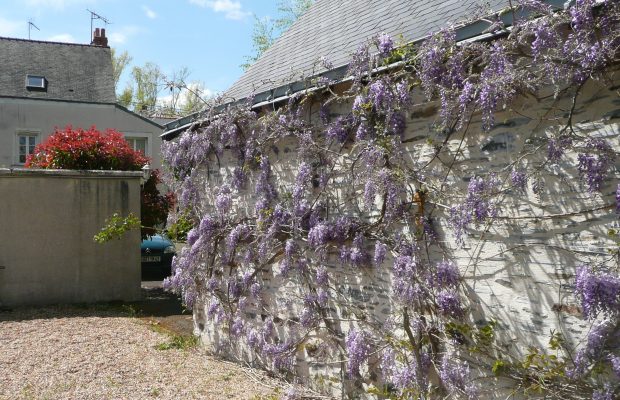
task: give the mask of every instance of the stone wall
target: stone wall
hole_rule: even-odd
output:
[[[600,193],[588,193],[579,176],[575,153],[568,153],[556,165],[550,165],[534,150],[547,147],[545,138],[558,133],[564,126],[568,112],[574,107],[573,124],[576,135],[605,138],[616,150],[620,149],[620,102],[617,75],[614,83],[591,81],[584,87],[575,105],[570,94],[554,95],[553,89],[521,97],[507,109],[497,113],[495,127],[489,132],[482,132],[480,115],[475,115],[464,135],[461,130],[447,139],[449,149],[435,158],[435,144],[446,139],[445,133],[437,130],[437,104],[427,102],[420,94],[415,99],[415,105],[408,115],[408,127],[403,141],[407,143],[407,155],[414,164],[429,162],[426,179],[436,187],[443,185],[446,195],[444,204],[436,204],[435,224],[442,246],[458,264],[465,279],[463,287],[468,300],[468,320],[480,325],[496,320],[499,339],[507,351],[519,357],[530,345],[546,349],[552,331],[561,333],[569,343],[575,346],[579,344],[590,324],[583,320],[573,292],[575,268],[583,263],[602,262],[609,258],[608,250],[614,243],[607,237],[607,229],[618,226],[618,218],[614,211],[618,173],[616,164]],[[448,208],[467,192],[468,181],[475,176],[497,170],[499,179],[507,179],[515,161],[535,167],[545,165],[540,174],[530,177],[541,189],[534,193],[530,184],[525,192],[509,190],[504,193],[495,223],[470,230],[463,247],[458,246],[447,224]],[[337,309],[331,311],[339,317],[338,327],[344,334],[354,325],[348,313],[352,308],[376,321],[383,321],[395,306],[391,288],[390,259],[386,260],[385,268],[369,269],[363,272],[340,265],[336,254],[328,264],[335,285],[330,290],[351,301],[349,311]],[[342,397],[352,392],[345,376],[345,351],[325,354],[321,342],[324,338],[309,335],[297,353],[297,375],[316,389]],[[267,289],[261,303],[280,310],[282,321],[298,321],[302,307],[298,287],[288,281],[286,286],[275,272],[262,281]],[[298,166],[295,149],[296,143],[292,140],[275,148],[269,156],[275,175],[275,182],[290,182]],[[196,332],[201,335],[203,342],[217,350],[223,348],[221,327],[215,327],[207,317],[206,307],[195,307],[194,314]],[[220,170],[212,171],[211,179],[216,183],[219,176],[230,174],[235,160],[222,158]],[[239,342],[235,355],[251,364],[258,361],[257,355]],[[452,173],[446,180],[443,166],[451,163],[456,155]],[[342,198],[343,203],[361,202],[359,197]],[[493,388],[482,388],[488,398],[494,398]],[[260,324],[261,315],[258,309],[254,319]],[[403,221],[404,229],[412,221]],[[371,359],[370,370],[376,367]]]
[[[102,244],[95,243],[93,237],[105,225],[105,220],[115,213],[140,215],[140,182],[141,172],[26,170],[0,169],[0,307],[64,303],[76,303],[121,300],[132,301],[140,298],[140,230],[129,231],[122,239]]]

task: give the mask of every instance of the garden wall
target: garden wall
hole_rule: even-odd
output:
[[[526,190],[506,190],[498,207],[498,214],[493,223],[468,230],[463,247],[457,245],[451,230],[447,228],[448,208],[455,195],[466,193],[470,179],[496,170],[498,179],[507,181],[515,162],[538,168],[549,163],[534,150],[547,146],[546,138],[556,135],[565,125],[568,114],[573,109],[572,123],[576,135],[605,138],[617,152],[620,148],[620,100],[617,94],[619,82],[617,74],[613,82],[588,81],[574,105],[572,93],[555,94],[552,88],[533,95],[523,96],[512,104],[511,109],[496,113],[493,130],[483,133],[480,114],[476,114],[466,129],[448,138],[436,129],[438,104],[428,102],[419,94],[414,100],[415,106],[407,113],[407,129],[403,138],[407,151],[404,156],[419,165],[428,162],[426,182],[435,189],[443,187],[446,194],[446,207],[436,203],[434,225],[442,247],[458,265],[464,277],[462,289],[468,299],[466,319],[481,327],[493,321],[497,322],[495,331],[503,352],[517,359],[524,356],[530,346],[547,349],[552,332],[558,332],[573,346],[579,346],[591,324],[584,320],[574,295],[574,269],[582,263],[607,261],[614,243],[607,235],[608,228],[619,227],[614,198],[618,180],[617,163],[599,192],[589,193],[580,178],[575,153],[567,153],[561,160],[530,177]],[[330,293],[348,304],[346,309],[335,306],[329,310],[337,335],[344,336],[360,319],[378,324],[389,324],[385,317],[392,315],[395,307],[391,269],[392,260],[388,255],[384,268],[367,268],[362,271],[339,262],[337,254],[331,254],[326,265],[330,272]],[[324,345],[331,339],[309,332],[297,348],[297,375],[316,389],[342,397],[369,388],[352,388],[346,374],[346,350]],[[278,314],[275,320],[276,330],[293,329],[303,312],[303,291],[292,280],[279,278],[277,265],[259,274],[263,288],[260,301],[262,307]],[[232,344],[228,342],[222,328],[207,317],[209,302],[194,307],[195,328],[205,344],[256,365],[260,365],[260,358],[242,339]],[[299,164],[295,139],[281,143],[269,155],[276,185],[292,184]],[[344,179],[338,194],[340,210],[361,207],[361,192],[352,197]],[[220,158],[221,167],[210,172],[211,186],[216,187],[221,176],[231,176],[236,158]],[[377,367],[379,356],[370,356],[366,385],[378,381],[381,374]],[[480,398],[493,398],[503,382],[480,388]],[[254,315],[248,315],[259,327],[265,316],[257,306]],[[435,145],[445,138],[449,149],[436,156]],[[253,205],[239,201],[246,209],[236,209],[239,214],[249,214]],[[307,109],[310,118],[318,118],[318,106]],[[444,168],[450,164],[453,173],[446,177]],[[402,221],[405,231],[414,221]],[[343,104],[342,109],[351,111],[351,104]],[[429,255],[439,261],[444,255]],[[340,165],[343,175],[349,171]],[[489,375],[489,371],[478,371],[483,375]],[[396,336],[405,334],[395,329]]]
[[[100,244],[94,242],[93,237],[104,226],[106,219],[115,213],[140,215],[140,172],[89,171],[6,169],[0,169],[0,307],[64,303],[75,303],[120,300],[132,301],[140,298],[140,234],[138,230],[129,231],[122,239]]]

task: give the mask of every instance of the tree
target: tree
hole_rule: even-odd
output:
[[[242,64],[243,69],[247,69],[258,60],[263,53],[270,47],[280,35],[284,32],[302,15],[307,11],[314,2],[314,0],[280,0],[278,4],[278,10],[279,16],[274,20],[264,18],[262,19],[255,16],[254,30],[252,35],[253,49],[253,55],[246,57],[246,63]]]
[[[128,108],[132,105],[133,97],[133,90],[131,86],[127,86],[120,95],[117,95],[117,102],[121,105],[127,108]]]
[[[132,70],[132,76],[134,80],[135,86],[132,91],[133,95],[134,110],[139,111],[155,108],[157,102],[158,94],[165,78],[159,67],[155,63],[148,62],[142,67],[134,67]]]
[[[117,90],[120,77],[125,69],[129,64],[132,60],[132,58],[127,51],[124,51],[117,56],[115,49],[113,48],[111,49],[112,65],[115,91]]]
[[[131,148],[121,133],[115,130],[109,129],[102,133],[94,126],[87,130],[68,126],[62,130],[58,129],[42,143],[36,146],[34,153],[27,157],[26,168],[61,169],[88,170],[110,170],[139,171],[149,162],[149,158]],[[166,222],[168,211],[173,203],[173,195],[169,193],[161,195],[156,185],[160,183],[159,170],[153,170],[149,179],[145,183],[141,191],[141,199],[142,237],[156,233],[155,227]]]
[[[153,116],[181,117],[199,111],[205,103],[208,92],[205,87],[204,83],[198,81],[187,84],[190,74],[188,67],[182,67],[168,75],[163,73],[158,65],[148,61],[144,66],[133,66],[131,74],[131,80],[122,92],[117,93],[117,103],[136,112]],[[118,56],[112,51],[115,87],[118,83],[118,79],[132,58],[125,52]]]
[[[191,114],[199,111],[204,108],[210,96],[208,91],[202,82],[195,82],[186,86],[185,97],[184,95],[183,102],[180,108],[180,113],[182,116]]]

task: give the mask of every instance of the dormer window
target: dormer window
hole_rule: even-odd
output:
[[[27,75],[26,80],[26,88],[29,90],[47,91],[47,81],[45,77],[41,76],[31,75]]]

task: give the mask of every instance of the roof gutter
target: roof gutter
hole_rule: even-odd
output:
[[[333,84],[342,83],[352,80],[353,76],[347,76],[348,64],[346,64],[313,76],[301,81],[292,82],[257,94],[253,96],[252,110],[258,109],[265,106],[288,100],[294,95],[311,93],[324,88],[324,86],[314,86],[308,87],[308,83],[320,77],[328,78]],[[478,20],[455,29],[457,43],[464,42],[473,42],[491,39],[502,35],[506,32],[489,33],[485,31],[491,26],[491,22],[486,20]],[[160,137],[166,141],[174,139],[201,119],[203,112],[197,112],[164,125],[165,131]],[[527,18],[532,13],[521,10],[505,12],[499,16],[505,27],[511,27],[515,19]],[[246,98],[219,105],[214,107],[214,111],[218,113],[228,107],[239,105],[247,101]],[[374,74],[402,66],[404,62],[401,61],[374,69],[369,73]],[[562,9],[571,3],[564,0],[548,0],[544,2],[557,9]],[[418,44],[426,40],[429,36],[411,41],[407,44]]]

